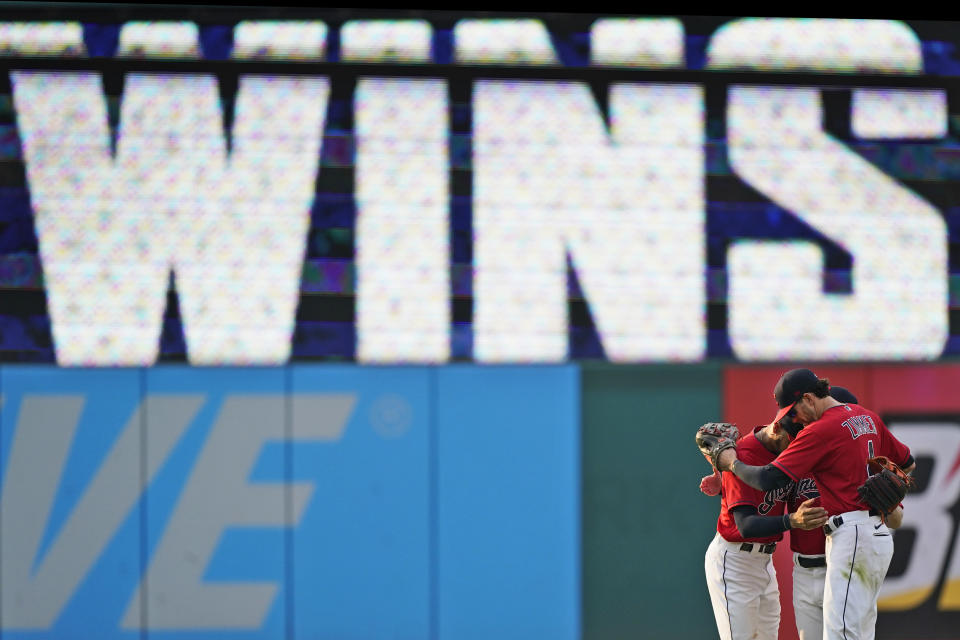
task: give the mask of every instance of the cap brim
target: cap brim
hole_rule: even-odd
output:
[[[794,402],[787,406],[780,409],[775,418],[773,422],[775,423],[779,423],[785,415],[791,411],[794,407],[796,403]]]

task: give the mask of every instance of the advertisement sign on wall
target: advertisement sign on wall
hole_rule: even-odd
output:
[[[579,636],[580,579],[579,558],[579,375],[576,367],[359,367],[345,365],[230,369],[176,367],[112,370],[0,367],[0,630],[8,639],[89,637],[109,640],[219,638],[400,637],[445,639],[550,637],[571,640]]]

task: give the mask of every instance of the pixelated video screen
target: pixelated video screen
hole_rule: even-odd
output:
[[[332,360],[384,363],[615,361],[619,362],[936,360],[960,355],[960,114],[956,24],[876,19],[831,19],[295,10],[80,6],[8,9],[0,20],[0,361],[136,367],[166,361],[213,365]]]

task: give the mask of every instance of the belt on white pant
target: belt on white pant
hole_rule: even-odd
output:
[[[723,545],[732,550],[751,553],[772,554],[776,547],[776,543],[766,543],[766,544],[746,542],[736,542],[728,541],[718,534],[717,538]]]
[[[835,516],[831,516],[823,527],[824,533],[829,536],[838,529],[841,525],[868,521],[873,517],[877,515],[873,510],[861,510],[846,512]]]
[[[826,567],[826,560],[824,555],[818,555],[812,556],[795,553],[794,556],[796,564],[803,568],[811,568]]]

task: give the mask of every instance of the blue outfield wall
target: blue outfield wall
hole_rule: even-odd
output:
[[[522,367],[359,367],[352,365],[297,365],[281,368],[58,369],[54,367],[12,366],[0,368],[0,631],[3,639],[35,638],[164,639],[397,638],[455,640],[538,637],[562,640],[580,638],[580,375],[576,366]]]

